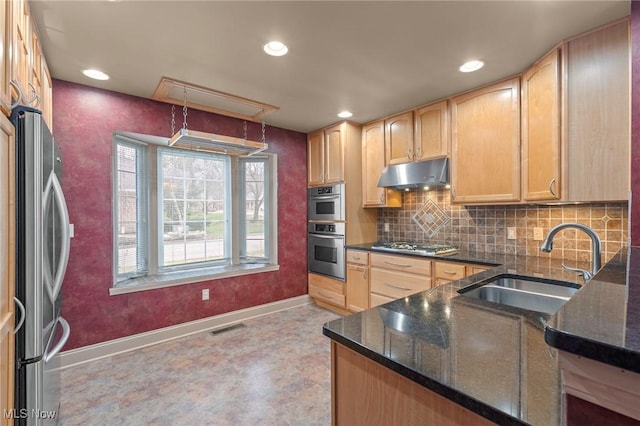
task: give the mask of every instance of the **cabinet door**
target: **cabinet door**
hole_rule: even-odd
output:
[[[564,181],[568,191],[562,198],[567,201],[605,201],[628,200],[630,185],[630,69],[629,23],[626,19],[612,25],[602,28],[570,41],[565,46],[566,91],[564,98],[566,102],[566,152],[563,152]]]
[[[31,99],[32,93],[28,85],[30,78],[30,60],[29,53],[30,49],[29,40],[30,33],[29,28],[30,20],[29,18],[27,4],[25,0],[16,0],[11,2],[13,3],[13,32],[14,49],[12,78],[20,88],[24,97]],[[17,100],[18,95],[16,92],[14,95]]]
[[[14,383],[14,326],[15,322],[14,313],[14,301],[15,271],[14,267],[15,259],[15,225],[14,212],[15,208],[14,175],[15,171],[14,164],[15,159],[14,148],[13,127],[7,118],[0,114],[0,263],[0,403],[3,408],[13,407]],[[13,424],[11,420],[5,417],[3,424]]]
[[[462,204],[501,202],[512,202],[520,200],[520,135],[519,78],[515,78],[452,98],[451,102],[452,122],[452,197],[455,204]]]
[[[339,183],[344,181],[344,153],[346,134],[346,130],[342,124],[341,124],[325,130],[325,183]]]
[[[365,266],[353,264],[347,264],[346,301],[346,308],[352,312],[357,312],[365,310],[369,308],[369,300],[370,294],[369,287],[368,266]]]
[[[320,131],[308,134],[307,149],[307,159],[308,181],[309,186],[324,184],[324,132]]]
[[[447,100],[436,103],[420,108],[415,111],[415,124],[414,157],[415,161],[427,159],[448,156],[449,135]]]
[[[377,183],[385,165],[384,126],[384,121],[381,120],[374,123],[364,126],[362,132],[362,154],[363,206],[368,207],[374,207],[385,206],[386,202],[386,193],[385,188],[378,188]]]
[[[3,1],[0,5],[0,110],[6,115],[10,115],[11,111],[11,88],[10,84],[12,71],[11,57],[9,52],[11,52],[13,40],[12,13],[12,1]]]
[[[413,112],[410,111],[405,113],[394,116],[385,120],[385,153],[387,165],[394,164],[404,163],[413,161],[414,157],[413,148]]]
[[[530,201],[559,199],[561,190],[560,167],[560,84],[559,58],[560,52],[557,48],[524,73],[522,81],[522,153],[524,200]]]
[[[43,117],[49,128],[52,133],[53,131],[53,116],[52,107],[53,109],[52,100],[52,83],[50,74],[47,65],[43,61],[42,78],[42,96],[40,100],[40,108],[42,112]]]

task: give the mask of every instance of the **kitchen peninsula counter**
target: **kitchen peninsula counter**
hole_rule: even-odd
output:
[[[625,299],[627,259],[626,250],[619,254],[563,307],[557,315],[538,313],[460,296],[457,290],[504,273],[548,278],[577,283],[582,281],[575,273],[564,270],[560,260],[544,258],[461,251],[449,256],[425,256],[452,261],[499,265],[487,271],[348,316],[325,324],[323,331],[335,344],[400,375],[423,388],[498,424],[561,424],[561,387],[556,350],[545,343],[545,329],[550,344],[564,350],[588,356],[600,353],[604,363],[610,357],[623,359],[631,353],[638,357],[638,332],[629,332],[628,328],[640,329],[639,322],[632,324],[631,308],[627,310]],[[370,245],[363,244],[347,248],[371,251]],[[601,317],[590,318],[600,299],[598,307]],[[634,263],[637,269],[635,276],[640,276],[640,261]],[[582,263],[574,266],[589,270],[589,264]],[[635,254],[640,260],[640,253],[631,251],[630,259]],[[640,321],[636,307],[635,321]],[[610,286],[618,286],[611,292]]]

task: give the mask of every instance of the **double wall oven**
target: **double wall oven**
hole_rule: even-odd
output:
[[[345,189],[344,184],[337,185],[308,188],[308,268],[309,272],[317,273],[341,280],[345,280]]]

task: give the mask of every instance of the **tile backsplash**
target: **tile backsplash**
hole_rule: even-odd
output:
[[[628,203],[601,203],[546,206],[542,205],[478,206],[462,206],[452,205],[449,190],[430,191],[416,190],[403,193],[402,208],[383,208],[378,210],[377,223],[377,238],[381,241],[409,241],[419,243],[451,243],[459,245],[461,249],[506,254],[513,254],[556,258],[570,260],[591,261],[591,240],[583,232],[572,229],[561,231],[554,239],[554,249],[550,254],[539,251],[541,241],[534,240],[534,228],[542,228],[543,236],[555,225],[566,222],[576,222],[589,226],[597,232],[602,242],[603,262],[610,259],[628,242]],[[515,228],[516,239],[508,239],[506,230],[510,227]],[[385,233],[385,224],[388,224],[389,231]]]

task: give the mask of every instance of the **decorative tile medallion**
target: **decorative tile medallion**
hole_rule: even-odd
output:
[[[428,199],[416,212],[412,217],[412,219],[425,233],[430,238],[437,234],[440,229],[450,221],[450,216],[431,199]]]

